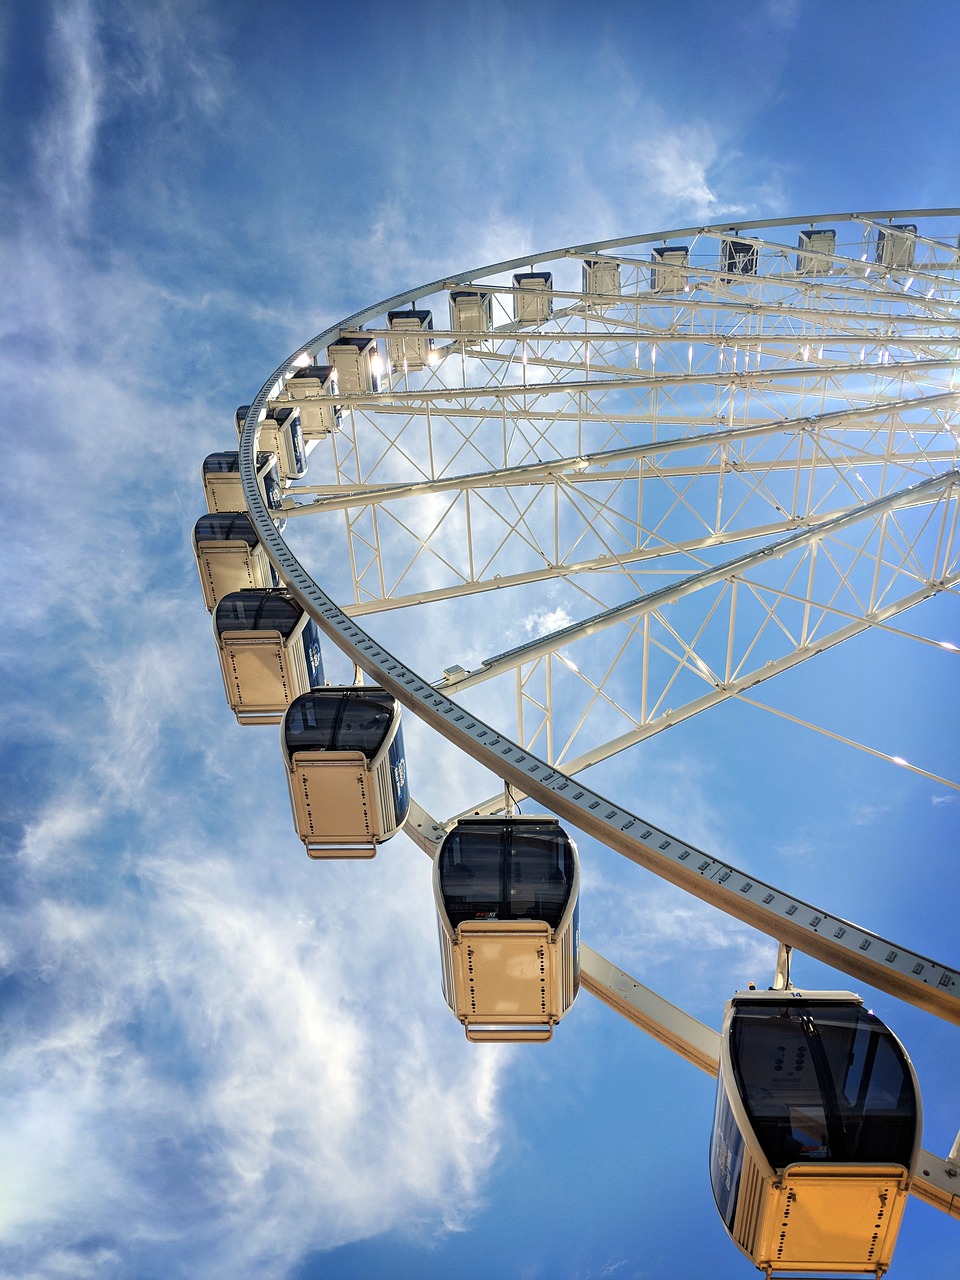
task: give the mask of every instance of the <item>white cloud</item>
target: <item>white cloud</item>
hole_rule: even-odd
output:
[[[292,829],[275,731],[239,730],[226,708],[187,539],[203,504],[198,472],[205,451],[228,446],[231,410],[218,409],[219,356],[210,351],[210,383],[185,383],[176,366],[191,333],[232,316],[246,340],[281,314],[244,306],[228,289],[199,300],[165,283],[157,285],[120,249],[95,267],[73,246],[29,225],[7,248],[21,265],[9,315],[18,328],[0,371],[27,424],[8,440],[6,531],[19,553],[3,569],[19,603],[4,634],[5,665],[43,690],[39,705],[15,706],[10,719],[48,747],[18,804],[28,822],[14,851],[15,899],[3,908],[2,974],[29,994],[6,1019],[7,1045],[0,1072],[7,1109],[0,1155],[9,1191],[0,1208],[0,1268],[47,1277],[121,1274],[139,1248],[156,1258],[189,1255],[203,1276],[284,1275],[304,1253],[422,1220],[432,1231],[460,1229],[478,1207],[497,1146],[499,1086],[510,1054],[472,1049],[442,1001],[431,896],[419,858],[398,840],[372,867],[310,865]],[[60,166],[47,174],[58,216],[75,227],[86,213],[97,126],[103,112],[91,10],[74,4],[59,19],[56,49],[76,81],[38,144]],[[24,477],[39,477],[22,520]]]
[[[721,914],[716,909],[630,867],[599,870],[591,858],[583,875],[583,940],[619,966],[666,997],[697,1012],[705,1002],[704,992],[744,987],[751,979],[763,985],[773,970],[777,944],[750,928]]]
[[[852,807],[852,821],[856,826],[871,825],[890,811],[890,804],[858,804]]]
[[[242,836],[233,826],[230,853],[193,841],[173,812],[148,841],[155,851],[123,854],[120,877],[91,878],[88,858],[82,880],[104,903],[87,907],[59,866],[33,867],[30,936],[21,930],[9,967],[43,983],[44,997],[22,1029],[11,1025],[3,1069],[4,1095],[13,1106],[0,1159],[19,1172],[0,1219],[5,1246],[53,1259],[92,1233],[116,1242],[136,1220],[140,1237],[159,1250],[175,1231],[208,1276],[281,1275],[304,1251],[343,1243],[419,1217],[437,1218],[453,1229],[475,1208],[496,1147],[497,1086],[508,1055],[472,1052],[441,1002],[429,898],[412,851],[391,849],[377,868],[310,866],[273,810]],[[322,885],[322,905],[309,914],[302,909]],[[46,815],[39,824],[51,834],[58,825]]]
[[[762,21],[781,34],[788,34],[793,32],[799,22],[802,8],[802,0],[764,0],[762,7]]]
[[[522,628],[528,637],[536,637],[548,634],[572,624],[573,619],[563,607],[552,609],[540,609],[523,617],[521,621]]]
[[[54,12],[50,40],[50,65],[60,94],[53,111],[42,125],[37,141],[37,156],[41,182],[58,213],[70,227],[80,226],[86,218],[91,186],[91,171],[102,110],[101,79],[103,72],[93,13],[88,0],[69,0]]]
[[[653,199],[671,210],[682,209],[696,220],[710,221],[723,213],[743,212],[739,207],[724,202],[710,185],[709,172],[718,162],[720,147],[710,127],[700,123],[672,128],[658,129],[635,145],[634,152],[642,180],[648,188]]]
[[[37,820],[26,826],[19,854],[30,866],[42,866],[52,858],[61,855],[63,848],[77,844],[87,837],[97,824],[100,816],[96,804],[71,799],[69,793],[61,792],[56,805],[42,814]]]

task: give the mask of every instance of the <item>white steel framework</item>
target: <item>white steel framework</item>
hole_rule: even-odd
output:
[[[532,325],[513,321],[512,262],[446,283],[479,283],[493,299],[495,328],[471,333],[434,329],[434,362],[397,370],[379,394],[343,396],[342,427],[325,441],[325,483],[299,489],[287,502],[288,516],[316,513],[339,520],[350,574],[330,587],[353,618],[456,600],[475,637],[491,591],[507,593],[496,612],[510,611],[521,590],[564,624],[504,652],[450,652],[445,690],[452,694],[506,675],[516,682],[516,741],[572,773],[732,695],[954,584],[957,463],[956,242],[939,238],[942,220],[911,239],[909,272],[879,265],[882,221],[878,215],[842,220],[830,255],[797,251],[797,227],[704,228],[532,259],[531,269],[551,262],[555,284],[586,261],[615,263],[619,292],[595,296],[557,286],[549,315]],[[689,245],[675,291],[652,290],[651,240]],[[755,274],[733,277],[720,268],[732,237],[756,246]],[[628,660],[641,696],[624,698],[615,677]],[[364,313],[366,335],[388,338],[382,318]],[[429,285],[427,301],[447,310]]]
[[[253,402],[240,443],[247,505],[281,577],[352,660],[420,717],[503,780],[624,855],[774,937],[953,1022],[960,1022],[958,969],[887,940],[757,879],[661,830],[590,788],[584,770],[939,593],[954,591],[959,579],[960,209],[849,214],[686,229],[558,250],[453,276],[377,303],[317,336],[275,371]],[[285,536],[278,534],[257,488],[253,465],[258,427],[268,405],[286,400],[290,377],[306,364],[327,364],[330,343],[359,333],[395,361],[406,350],[387,317],[402,307],[433,314],[429,345],[335,394],[313,446],[309,483],[287,490]],[[550,276],[550,291],[521,299],[515,272]],[[420,811],[419,841],[429,848],[440,829]],[[505,801],[477,796],[470,810],[495,811]],[[528,634],[504,620],[527,618]]]

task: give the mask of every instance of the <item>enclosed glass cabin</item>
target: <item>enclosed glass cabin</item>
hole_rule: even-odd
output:
[[[768,1277],[780,1273],[851,1273],[881,1276],[889,1265],[920,1146],[921,1110],[916,1074],[901,1044],[878,1017],[864,1009],[860,998],[848,992],[809,992],[790,990],[738,992],[728,1004],[722,1034],[717,1104],[710,1150],[710,1177],[720,1216],[734,1241]]]
[[[346,395],[358,395],[374,393],[380,391],[380,376],[382,372],[382,363],[376,339],[359,333],[343,335],[328,346],[326,355],[336,372],[339,393]]]
[[[553,277],[551,272],[531,272],[513,274],[514,302],[514,318],[519,323],[541,323],[551,314],[553,301],[552,295]]]
[[[405,371],[418,371],[431,361],[434,345],[430,332],[433,328],[432,314],[429,310],[411,308],[388,311],[387,318],[390,334],[387,340],[388,357],[394,370]]]
[[[725,279],[730,280],[744,276],[753,276],[757,275],[759,254],[757,242],[748,240],[731,238],[721,241],[721,269]]]
[[[243,590],[229,594],[218,602],[214,615],[214,624],[227,700],[241,724],[279,724],[289,704],[300,695],[323,685],[323,671],[318,628],[303,607],[283,588]]]
[[[299,408],[303,433],[305,440],[322,439],[338,428],[341,420],[341,408],[333,399],[337,391],[337,376],[332,365],[311,364],[297,369],[288,379],[285,385],[285,394]]]
[[[304,478],[307,471],[307,459],[299,409],[295,407],[270,406],[265,417],[261,422],[258,443],[263,451],[273,453],[276,457],[281,481]],[[238,435],[242,432],[243,424],[250,407],[242,404],[236,411],[235,419]]]
[[[196,523],[193,537],[195,554],[206,607],[211,612],[225,595],[248,588],[264,588],[278,585],[278,579],[247,513],[242,511],[203,515]]]
[[[213,453],[205,458],[202,467],[202,476],[209,513],[233,513],[244,510],[246,506],[243,492],[238,450]],[[268,452],[258,452],[256,458],[257,475],[264,501],[282,528],[279,514],[282,507],[282,489],[275,455]]]
[[[485,334],[493,328],[493,317],[492,296],[489,290],[471,289],[459,289],[450,291],[450,326],[452,331],[473,334]]]
[[[650,274],[650,287],[653,292],[664,293],[682,293],[687,283],[689,264],[689,245],[663,245],[653,247]]]
[[[292,702],[283,719],[281,737],[295,826],[309,856],[316,858],[371,858],[379,847],[403,826],[410,806],[399,702],[380,687],[330,687],[300,696]]]
[[[613,295],[619,296],[621,291],[620,262],[609,258],[583,259],[582,270],[582,290],[586,297],[588,304],[596,305],[594,295],[606,296]]]
[[[835,269],[833,259],[836,252],[836,230],[828,228],[819,228],[799,232],[798,251],[796,258],[796,269],[799,274],[808,275],[827,275]]]
[[[878,230],[876,246],[876,260],[879,264],[895,270],[910,270],[914,262],[918,224],[893,224]]]
[[[572,1006],[579,987],[579,867],[576,847],[555,819],[542,817],[474,818],[459,821],[445,838],[435,861],[433,884],[439,925],[444,996],[472,1041],[547,1041],[554,1026]]]

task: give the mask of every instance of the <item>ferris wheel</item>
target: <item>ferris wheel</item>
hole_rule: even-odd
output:
[[[361,673],[487,772],[491,786],[464,797],[456,812],[432,815],[413,799],[405,830],[433,857],[457,819],[510,821],[526,800],[743,922],[840,970],[950,1021],[960,1022],[960,976],[955,970],[764,882],[650,823],[591,782],[591,772],[650,738],[948,590],[958,583],[960,209],[844,214],[682,229],[554,250],[450,276],[369,306],[309,341],[278,368],[237,418],[243,503],[264,557],[248,585],[270,589],[272,573],[303,612]],[[584,946],[583,984],[700,1066],[717,1072],[718,1038]],[[926,1152],[913,1191],[955,1213],[945,1162]]]

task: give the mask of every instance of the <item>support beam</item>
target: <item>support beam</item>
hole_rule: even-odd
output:
[[[718,1071],[720,1034],[670,1003],[617,967],[586,945],[581,944],[581,985],[589,992],[671,1050],[714,1078]]]
[[[585,945],[581,945],[581,981],[584,988],[616,1012],[639,1027],[669,1049],[711,1076],[718,1075],[720,1034],[667,1001]],[[955,1149],[947,1159],[922,1149],[918,1162],[917,1171],[910,1188],[912,1195],[940,1211],[960,1220],[960,1163]]]

